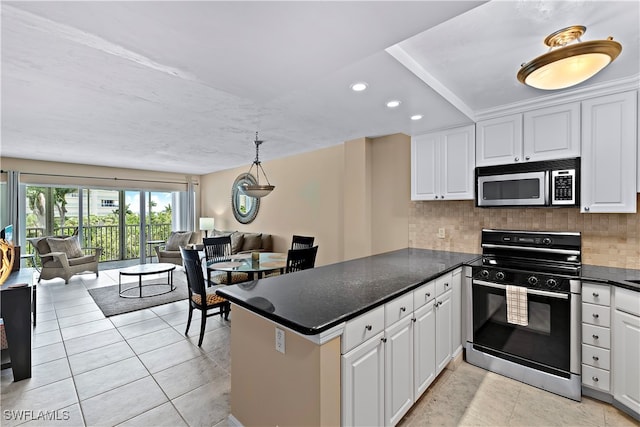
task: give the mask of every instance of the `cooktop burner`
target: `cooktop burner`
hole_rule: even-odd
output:
[[[482,265],[473,267],[473,279],[496,283],[559,291],[569,291],[570,287],[569,280],[580,275],[581,263],[581,233],[557,232],[540,232],[497,230],[486,230],[482,230]]]

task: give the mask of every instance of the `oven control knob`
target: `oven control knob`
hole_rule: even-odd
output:
[[[550,246],[552,243],[552,239],[548,237],[546,237],[542,239],[542,243],[547,246]]]
[[[505,274],[503,272],[499,271],[500,272],[497,272],[495,277],[499,280],[503,280],[505,278]]]
[[[530,276],[528,279],[528,283],[533,286],[535,286],[538,282],[538,278],[534,276]]]
[[[550,289],[555,289],[558,285],[557,281],[555,279],[551,278],[546,281],[546,286]]]
[[[485,269],[480,272],[481,277],[486,278],[488,278],[490,274],[488,270]]]

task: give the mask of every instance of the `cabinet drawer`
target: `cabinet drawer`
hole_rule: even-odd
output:
[[[384,306],[381,306],[347,322],[342,339],[342,354],[346,353],[358,345],[364,342],[378,333],[384,331]]]
[[[584,302],[608,306],[610,305],[610,288],[608,285],[604,285],[587,282],[582,284],[582,302]]]
[[[416,310],[424,305],[428,302],[435,298],[435,281],[431,281],[423,285],[417,289],[413,293],[413,300],[414,310]]]
[[[582,359],[583,363],[591,366],[596,367],[601,369],[610,370],[610,351],[606,349],[592,346],[586,344],[582,344]]]
[[[583,324],[582,327],[582,333],[583,343],[603,348],[610,349],[610,329],[608,328],[596,326],[595,325]]]
[[[413,293],[407,293],[385,304],[385,327],[389,327],[398,321],[412,314],[413,310]]]
[[[609,392],[610,386],[610,373],[609,371],[593,367],[583,364],[582,367],[582,384],[605,391]]]
[[[610,327],[610,307],[606,306],[586,303],[582,303],[582,322],[599,326]]]
[[[450,272],[440,277],[435,280],[436,292],[436,297],[440,296],[445,292],[452,289],[452,273]]]
[[[615,290],[615,305],[617,309],[622,311],[636,316],[640,316],[640,292],[634,291],[627,289],[616,287]]]

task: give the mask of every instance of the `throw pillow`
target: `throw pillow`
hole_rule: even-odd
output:
[[[235,232],[231,234],[231,244],[232,248],[231,249],[233,254],[235,254],[242,250],[244,239],[244,234],[239,232]]]
[[[176,251],[180,250],[180,247],[185,247],[189,242],[191,237],[192,231],[186,231],[184,232],[171,232],[166,244],[165,250],[170,251]]]
[[[78,258],[84,256],[84,255],[77,237],[72,236],[67,238],[61,238],[47,237],[47,242],[52,252],[62,252],[66,254],[68,259],[74,258]]]
[[[262,248],[262,233],[253,233],[251,234],[244,234],[244,241],[242,251],[247,251],[258,250]]]

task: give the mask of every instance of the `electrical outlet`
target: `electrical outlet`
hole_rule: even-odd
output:
[[[446,235],[445,228],[439,228],[438,231],[438,238],[443,239],[447,236]]]
[[[275,330],[275,349],[280,352],[284,354],[285,352],[285,331],[276,327]]]

